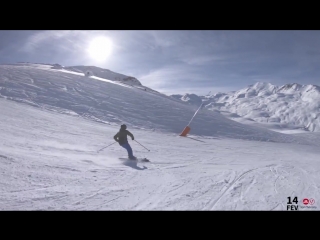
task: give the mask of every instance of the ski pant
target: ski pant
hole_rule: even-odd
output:
[[[124,148],[127,150],[129,158],[133,158],[134,156],[133,157],[133,152],[131,146],[130,147],[129,143],[125,143],[120,146]]]

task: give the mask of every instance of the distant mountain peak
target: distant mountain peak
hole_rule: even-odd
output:
[[[297,128],[306,129],[309,131],[320,131],[320,87],[316,85],[303,85],[296,83],[289,83],[281,86],[277,86],[267,82],[257,82],[239,90],[227,93],[217,93],[210,96],[196,96],[204,101],[205,107],[206,109],[216,111],[230,112],[230,116],[234,116],[234,114],[244,118],[253,120],[260,123],[278,124],[282,126],[294,126]],[[197,102],[192,99],[188,99],[184,98],[184,102],[197,105]]]

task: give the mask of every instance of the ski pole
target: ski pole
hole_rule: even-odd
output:
[[[96,152],[99,152],[104,149],[114,144],[115,143],[117,142],[115,142],[111,144],[106,146],[107,147],[104,147],[101,149]]]
[[[145,147],[137,141],[135,140],[133,141],[135,141],[143,147],[149,151],[151,151]]]

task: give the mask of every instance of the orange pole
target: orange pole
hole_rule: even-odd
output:
[[[188,126],[186,126],[180,135],[181,136],[186,136],[190,131],[190,127]]]

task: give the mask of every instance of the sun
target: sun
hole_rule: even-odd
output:
[[[112,43],[110,39],[105,37],[96,37],[91,41],[89,46],[87,50],[89,54],[94,60],[99,61],[104,61],[108,58],[111,53],[112,47]]]

